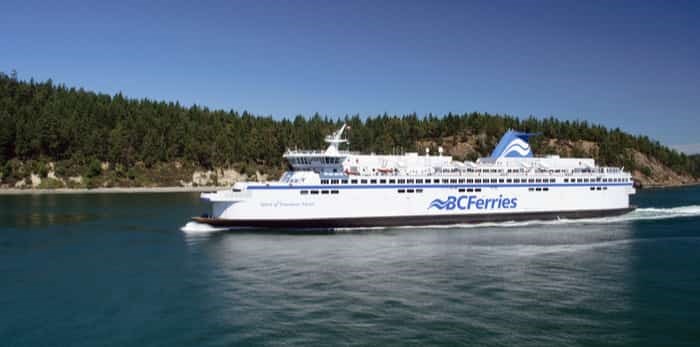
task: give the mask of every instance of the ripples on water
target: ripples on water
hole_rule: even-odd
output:
[[[698,188],[645,192],[636,199],[642,210],[616,220],[564,221],[430,228],[396,228],[373,230],[342,230],[327,234],[180,232],[185,216],[198,214],[203,210],[194,194],[165,194],[40,197],[0,197],[2,232],[0,236],[0,269],[6,284],[0,287],[0,338],[11,345],[317,345],[321,344],[342,345],[698,345],[700,338],[697,332],[700,249]]]

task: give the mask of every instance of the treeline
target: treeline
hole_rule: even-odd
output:
[[[96,162],[107,162],[123,167],[138,165],[152,166],[156,164],[177,161],[204,168],[228,166],[253,165],[272,168],[284,166],[281,155],[287,148],[324,148],[323,137],[339,127],[344,121],[352,127],[349,133],[352,149],[388,154],[399,148],[405,151],[415,151],[418,140],[484,134],[476,149],[482,155],[488,155],[501,133],[510,128],[542,133],[533,143],[534,150],[543,149],[545,138],[594,141],[601,145],[596,158],[604,164],[634,166],[625,150],[631,148],[654,157],[676,171],[700,176],[700,158],[686,156],[644,136],[633,136],[616,129],[611,130],[582,121],[561,121],[554,119],[519,118],[478,113],[418,116],[414,114],[400,116],[384,115],[366,118],[348,116],[343,119],[332,119],[318,115],[277,120],[270,117],[255,116],[245,112],[213,110],[198,106],[184,107],[178,103],[126,98],[120,94],[112,96],[54,84],[51,80],[41,82],[17,80],[16,76],[0,73],[0,166],[11,172],[10,161],[62,162],[71,167],[88,167]]]

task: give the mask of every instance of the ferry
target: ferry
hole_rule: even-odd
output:
[[[288,150],[283,155],[290,167],[277,182],[239,182],[229,189],[201,194],[201,199],[211,204],[211,213],[192,218],[195,222],[226,228],[262,228],[323,229],[371,227],[437,225],[509,221],[590,218],[625,214],[633,210],[628,197],[636,192],[631,175],[622,168],[597,166],[592,158],[562,158],[556,155],[533,156],[528,140],[533,134],[509,130],[504,134],[490,156],[473,161],[458,161],[444,154],[441,146],[434,155],[426,148],[424,154],[410,153],[394,155],[363,154],[340,149],[348,140],[342,136],[348,127],[344,125],[324,140],[328,145],[325,151]]]

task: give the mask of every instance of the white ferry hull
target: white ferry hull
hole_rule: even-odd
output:
[[[282,228],[325,228],[432,225],[527,220],[531,219],[588,218],[618,215],[631,211],[628,197],[634,190],[631,184],[610,183],[606,184],[589,183],[585,184],[458,185],[332,186],[266,186],[248,187],[249,191],[236,198],[237,193],[231,193],[231,201],[212,201],[212,217],[196,217],[195,221],[216,226]],[[318,192],[311,196],[310,191]]]
[[[618,209],[567,211],[539,212],[468,214],[430,215],[412,215],[393,217],[372,217],[340,218],[306,219],[287,219],[283,220],[271,219],[229,219],[202,217],[193,217],[194,221],[216,227],[248,228],[287,229],[322,229],[409,226],[449,225],[516,221],[595,218],[621,215],[633,211],[636,207],[629,207]]]

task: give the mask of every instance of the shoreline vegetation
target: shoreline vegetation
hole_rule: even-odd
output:
[[[6,75],[0,71],[0,189],[35,191],[39,189],[75,189],[79,192],[89,192],[99,188],[166,187],[227,187],[238,181],[263,181],[277,178],[288,167],[281,155],[289,148],[322,149],[324,137],[345,123],[349,125],[350,150],[372,153],[438,152],[439,147],[456,160],[472,160],[488,156],[507,129],[538,133],[530,142],[533,152],[539,155],[594,158],[599,165],[622,167],[643,187],[677,186],[700,183],[700,155],[685,155],[645,136],[631,134],[578,120],[573,121],[531,117],[522,119],[506,115],[473,112],[469,113],[420,116],[414,113],[402,115],[350,116],[331,118],[318,115],[278,119],[233,111],[213,110],[198,105],[183,107],[179,103],[127,98],[120,93],[113,96],[54,84],[51,80],[40,82],[18,80],[16,74]]]
[[[56,194],[117,194],[132,193],[136,194],[143,193],[171,193],[204,192],[211,192],[221,190],[229,189],[231,186],[172,186],[170,187],[114,187],[92,188],[56,188],[52,189],[32,188],[0,188],[0,196],[5,195],[33,195]],[[641,187],[643,189],[667,189],[688,187],[695,186],[699,186],[700,182],[674,185],[654,185]]]
[[[16,188],[0,188],[0,195],[22,195],[45,194],[104,194],[127,193],[172,193],[195,192],[207,192],[226,189],[227,187],[208,186],[188,187],[119,187],[97,188],[90,189],[86,188],[59,188],[51,189],[29,188],[24,189]]]

